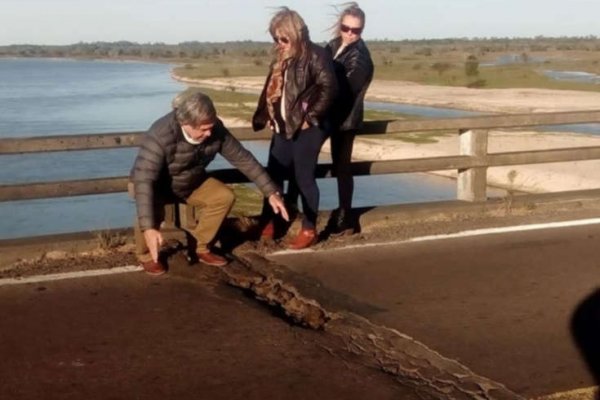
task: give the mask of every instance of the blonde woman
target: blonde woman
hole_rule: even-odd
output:
[[[336,76],[339,87],[339,92],[330,116],[331,125],[331,153],[333,164],[333,172],[337,179],[339,202],[339,208],[334,210],[328,225],[328,231],[333,234],[338,234],[357,231],[358,227],[351,213],[354,184],[351,168],[351,157],[354,139],[363,122],[364,100],[365,95],[373,76],[374,68],[370,53],[362,38],[362,33],[365,26],[365,14],[356,2],[346,3],[333,28],[334,37],[328,44],[326,48],[333,58]]]
[[[253,120],[253,128],[258,131],[268,125],[274,133],[271,143],[267,170],[277,185],[282,186],[284,180],[294,178],[300,193],[303,212],[302,226],[298,235],[288,244],[291,249],[303,249],[317,242],[316,224],[319,202],[319,191],[315,176],[318,154],[327,135],[321,127],[336,95],[337,85],[330,54],[310,41],[308,29],[298,13],[284,6],[276,12],[270,21],[269,30],[274,42],[273,52],[274,56]],[[275,236],[275,226],[272,211],[265,202],[262,217],[263,225],[262,238],[271,239]]]

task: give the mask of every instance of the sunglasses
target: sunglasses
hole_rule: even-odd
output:
[[[340,29],[342,32],[346,33],[350,32],[356,35],[360,35],[362,33],[363,29],[364,28],[353,28],[348,26],[344,24],[341,24]]]
[[[273,39],[275,43],[285,44],[289,44],[290,41],[289,38],[285,37],[280,37],[274,36]]]

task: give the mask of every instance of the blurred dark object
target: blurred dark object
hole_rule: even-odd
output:
[[[585,361],[597,384],[600,384],[600,289],[596,289],[591,295],[586,298],[579,305],[575,311],[571,323],[571,330],[576,343]],[[595,397],[600,400],[600,395],[598,392]]]

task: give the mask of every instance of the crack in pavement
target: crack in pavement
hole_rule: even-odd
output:
[[[467,367],[454,360],[445,357],[412,338],[396,330],[374,324],[365,318],[351,312],[343,311],[332,312],[327,310],[316,301],[302,295],[299,289],[285,280],[285,267],[276,264],[255,253],[245,253],[233,262],[221,269],[228,284],[252,292],[258,299],[278,308],[295,323],[313,329],[321,330],[337,338],[337,347],[327,349],[330,353],[341,357],[350,354],[362,364],[382,371],[393,376],[398,383],[414,388],[424,399],[524,399],[500,383],[478,375]]]

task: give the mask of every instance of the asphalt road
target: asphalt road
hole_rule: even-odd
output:
[[[304,398],[355,399],[419,398],[416,393],[381,372],[330,353],[332,336],[292,326],[238,290],[223,285],[215,268],[176,266],[166,277],[151,278],[141,272],[0,287],[0,399],[132,399],[221,399]],[[598,385],[600,365],[590,370],[576,344],[571,326],[574,317],[578,322],[578,338],[587,342],[591,363],[599,361],[600,304],[598,248],[600,225],[506,233],[387,245],[374,245],[270,256],[296,272],[315,289],[307,293],[330,310],[343,309],[365,316],[374,323],[394,328],[411,336],[444,355],[528,398]]]
[[[335,357],[326,350],[329,346],[327,334],[289,325],[267,308],[237,290],[220,284],[214,268],[197,266],[192,278],[180,278],[173,272],[165,277],[151,278],[141,272],[0,287],[0,399],[161,399],[377,399],[418,398],[413,392],[398,385],[390,376],[347,359]]]
[[[507,233],[339,250],[273,255],[271,259],[313,279],[321,289],[321,302],[333,304],[331,299],[338,297],[337,307],[352,310],[379,324],[394,328],[417,339],[445,356],[456,359],[477,373],[502,383],[517,393],[529,397],[598,385],[576,344],[571,331],[571,321],[582,303],[587,298],[586,312],[596,319],[585,319],[578,326],[579,332],[590,339],[598,361],[600,334],[600,225]]]

